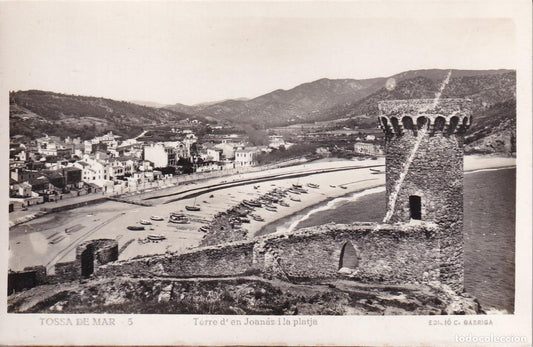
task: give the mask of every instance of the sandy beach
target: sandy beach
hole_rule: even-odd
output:
[[[76,246],[86,240],[102,238],[117,239],[119,246],[119,259],[127,259],[137,256],[181,251],[199,246],[206,234],[198,229],[210,224],[216,215],[238,205],[244,200],[254,200],[274,189],[287,191],[293,184],[300,185],[308,191],[300,194],[290,193],[283,199],[289,206],[276,205],[276,212],[269,211],[262,207],[253,212],[265,221],[256,221],[250,218],[250,223],[241,224],[247,238],[253,238],[260,229],[268,224],[326,200],[383,185],[385,181],[384,168],[384,158],[376,160],[349,160],[327,159],[301,165],[208,180],[195,184],[183,185],[146,193],[141,196],[130,197],[137,200],[150,198],[151,206],[141,206],[111,201],[47,215],[17,226],[10,229],[9,252],[9,269],[20,270],[27,266],[45,265],[52,274],[54,263],[74,260]],[[485,156],[466,156],[465,161],[465,171],[515,166],[515,159]],[[164,221],[151,221],[152,225],[145,226],[145,230],[137,231],[127,230],[128,226],[140,225],[140,219],[150,219],[151,215],[163,217]],[[179,212],[188,216],[189,224],[168,223],[170,212]],[[158,242],[143,242],[150,235],[161,235],[166,239]],[[187,211],[185,207],[194,205],[200,207],[200,211]],[[313,173],[336,168],[347,168],[340,171]],[[288,178],[285,176],[299,173],[299,177]],[[264,182],[253,181],[264,177]],[[238,185],[226,186],[238,181]]]

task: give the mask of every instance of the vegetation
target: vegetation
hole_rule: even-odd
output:
[[[83,139],[87,139],[108,130],[125,137],[132,137],[138,135],[147,126],[159,124],[170,124],[187,119],[190,115],[164,109],[159,109],[142,106],[128,102],[92,97],[69,95],[35,90],[10,92],[10,127],[11,135],[23,134],[33,137],[41,136],[43,132],[52,135],[63,137],[69,136],[73,137],[79,136]]]
[[[256,277],[240,277],[190,281],[142,279],[120,277],[96,282],[90,282],[50,295],[43,292],[43,298],[36,300],[37,304],[29,308],[23,308],[24,297],[41,292],[41,287],[34,288],[18,296],[9,297],[8,312],[74,313],[187,314],[275,315],[334,315],[357,314],[406,314],[429,315],[477,313],[482,312],[478,302],[470,297],[459,295],[436,286],[378,286],[360,285],[355,282],[338,280],[312,280],[297,284],[275,280],[267,280]],[[255,325],[253,320],[262,320],[255,324],[268,325],[277,325],[276,317],[249,317],[248,325]],[[309,324],[309,319],[296,318],[299,324]]]
[[[251,125],[246,124],[242,127],[248,138],[249,142],[254,146],[262,146],[267,145],[269,144],[269,140],[268,135],[265,130],[260,129],[256,129],[255,127]]]
[[[263,153],[257,156],[257,160],[258,164],[262,165],[272,163],[283,161],[296,158],[299,158],[310,155],[314,155],[317,147],[315,144],[307,144],[303,143],[301,144],[296,144],[286,149],[282,145],[279,149],[275,149],[268,153]]]
[[[177,137],[168,131],[181,125],[192,128],[186,119],[214,120],[228,126],[213,132],[208,125],[198,126],[194,130],[198,138],[210,134],[237,133],[246,134],[253,145],[264,145],[269,142],[265,130],[269,127],[322,121],[343,120],[336,125],[352,128],[369,129],[376,127],[379,100],[419,98],[434,98],[448,70],[415,70],[393,76],[397,81],[396,88],[389,90],[384,87],[386,77],[367,80],[331,80],[325,79],[303,84],[289,90],[278,90],[250,100],[227,100],[222,102],[193,106],[177,105],[175,109],[153,108],[122,101],[31,90],[10,93],[10,135],[25,135],[34,138],[43,134],[77,137],[88,139],[109,130],[126,138],[136,136],[144,130],[150,130],[144,139],[156,141],[172,140]],[[451,78],[443,93],[442,98],[469,98],[473,100],[474,110],[474,123],[467,135],[467,143],[472,143],[508,127],[513,133],[516,126],[516,76],[514,71],[506,70],[468,71],[464,70],[454,70]],[[275,153],[260,160],[267,163],[275,156],[282,157],[291,153]],[[194,116],[181,111],[189,110]]]
[[[422,76],[400,81],[394,90],[388,90],[384,87],[372,94],[358,101],[343,105],[336,106],[316,117],[315,120],[334,119],[346,117],[365,115],[374,117],[379,113],[378,108],[379,101],[386,100],[421,98],[434,98],[441,85],[442,80],[435,80]],[[514,72],[509,72],[498,75],[464,76],[452,77],[443,92],[442,98],[468,98],[472,99],[476,111],[481,110],[488,105],[491,105],[511,99],[515,99],[516,77]]]

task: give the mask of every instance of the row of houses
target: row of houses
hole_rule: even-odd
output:
[[[185,133],[181,141],[154,142],[148,143],[134,139],[120,140],[120,137],[110,132],[86,141],[68,138],[62,140],[58,137],[45,135],[33,141],[24,141],[20,138],[12,138],[10,149],[10,197],[12,201],[10,211],[16,208],[59,199],[65,196],[75,196],[95,192],[121,192],[127,188],[131,190],[164,177],[163,171],[171,171],[170,175],[182,173],[181,166],[187,164],[191,172],[208,172],[256,165],[256,158],[259,153],[269,150],[268,147],[248,147],[241,137],[230,136],[217,143],[197,144],[197,137],[191,132]]]

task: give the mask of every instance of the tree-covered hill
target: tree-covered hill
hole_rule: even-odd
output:
[[[138,135],[144,127],[152,125],[171,124],[190,118],[202,118],[170,110],[143,106],[128,102],[94,97],[61,94],[47,91],[29,90],[29,91],[10,92],[10,129],[11,135],[27,135],[31,137],[40,136],[44,133],[63,137],[68,136],[74,137],[79,136],[84,139],[92,137],[104,131],[112,131],[117,134],[127,137]]]

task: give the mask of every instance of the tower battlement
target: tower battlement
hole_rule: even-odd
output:
[[[413,99],[409,100],[393,100],[381,101],[378,105],[380,113],[378,118],[380,126],[387,136],[402,135],[409,131],[416,135],[420,130],[425,129],[431,134],[437,133],[448,134],[464,134],[470,125],[472,121],[471,101],[466,99],[441,99],[437,102],[433,99]]]

